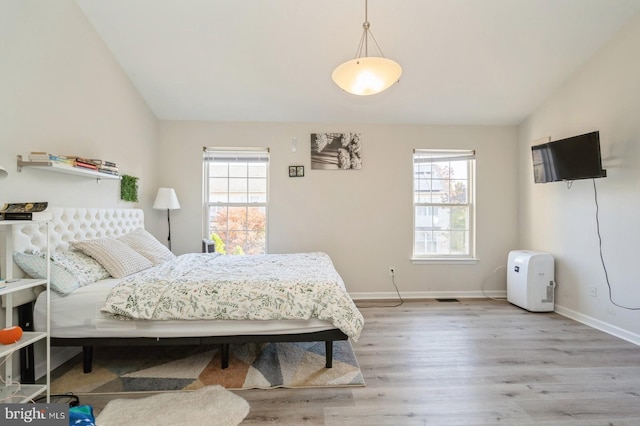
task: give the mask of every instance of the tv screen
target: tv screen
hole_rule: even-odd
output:
[[[539,145],[532,146],[532,153],[534,177],[535,183],[541,183],[606,177],[606,170],[602,170],[599,136],[599,131],[585,134]]]

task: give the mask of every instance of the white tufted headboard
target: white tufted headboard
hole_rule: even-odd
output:
[[[144,228],[144,212],[140,209],[109,209],[87,208],[50,208],[53,217],[50,234],[50,251],[63,251],[69,249],[69,243],[73,241],[113,237],[117,237],[139,228]],[[8,247],[0,243],[0,269],[2,276],[7,277],[6,271],[13,270],[13,276],[21,276],[17,267],[12,261],[12,252],[30,252],[34,250],[46,250],[46,231],[45,227],[25,221],[25,225],[12,226],[12,239]]]
[[[140,209],[109,209],[87,208],[49,208],[53,216],[50,232],[50,251],[60,251],[69,250],[69,242],[81,240],[118,237],[139,228],[144,228],[144,212]],[[10,270],[13,277],[20,277],[24,275],[13,261],[12,252],[30,252],[36,249],[41,250],[46,250],[46,228],[26,221],[24,225],[13,226],[10,231],[1,226],[0,233],[0,272],[2,277],[7,277]],[[32,299],[32,292],[27,292],[20,297],[26,299],[19,303],[24,303]],[[5,244],[5,232],[12,232],[12,239]]]
[[[86,208],[50,208],[53,217],[50,234],[50,251],[61,251],[69,249],[69,243],[74,241],[103,238],[111,238],[120,236],[139,228],[144,228],[144,212],[139,209],[108,209]],[[27,224],[13,227],[13,235],[14,251],[29,252],[35,249],[41,250],[46,249],[46,229],[35,224]]]

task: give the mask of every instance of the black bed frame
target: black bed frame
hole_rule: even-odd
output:
[[[195,337],[157,338],[146,338],[142,337],[130,338],[50,338],[50,346],[83,347],[83,373],[90,373],[92,369],[94,347],[108,346],[112,347],[145,346],[206,345],[221,345],[221,368],[226,369],[229,364],[229,358],[230,344],[256,343],[297,342],[325,342],[325,368],[332,368],[333,356],[333,341],[348,340],[348,336],[338,329],[329,330],[307,333],[291,334],[257,335],[219,336]],[[20,350],[21,382],[26,383],[35,383],[34,351],[31,345]],[[26,331],[33,331],[33,302],[18,307],[19,325]]]
[[[325,341],[325,368],[332,368],[333,354],[333,342],[339,340],[347,340],[348,336],[341,331],[336,329],[316,332],[296,334],[256,335],[222,336],[192,337],[162,338],[50,338],[51,346],[74,346],[83,348],[83,369],[84,373],[92,372],[93,348],[103,346],[159,346],[182,345],[221,345],[221,368],[228,368],[230,344],[253,343],[294,342],[308,342]]]
[[[93,351],[94,347],[107,346],[158,346],[181,345],[221,345],[221,368],[228,368],[230,344],[256,343],[295,342],[308,342],[325,341],[325,368],[332,368],[333,354],[333,341],[348,340],[348,336],[338,329],[330,330],[296,334],[256,335],[220,336],[194,337],[159,338],[50,338],[51,346],[71,346],[83,348],[83,369],[84,373],[92,372]],[[20,349],[21,379],[23,383],[35,383],[34,354],[32,346]],[[19,325],[26,331],[33,331],[33,302],[18,307]]]

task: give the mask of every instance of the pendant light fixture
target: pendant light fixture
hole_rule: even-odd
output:
[[[398,81],[402,73],[402,68],[398,63],[390,59],[385,58],[377,42],[370,29],[370,24],[368,21],[368,0],[365,0],[365,20],[363,24],[363,31],[361,39],[357,49],[355,58],[343,63],[334,69],[332,76],[333,81],[342,89],[352,94],[359,95],[371,95],[379,93],[385,90]],[[368,56],[368,51],[369,37],[373,42],[378,51],[379,56]]]

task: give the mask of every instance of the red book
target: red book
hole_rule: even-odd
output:
[[[95,170],[97,170],[97,166],[93,164],[79,161],[76,160],[76,167],[85,168]]]

